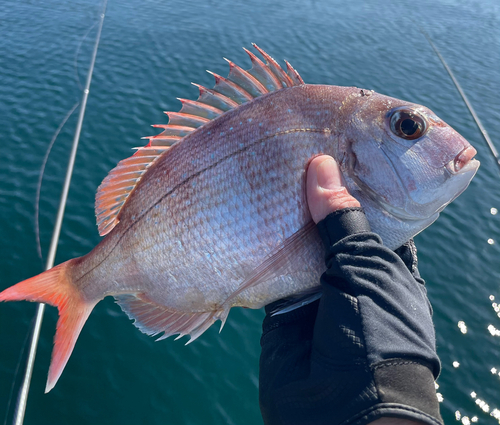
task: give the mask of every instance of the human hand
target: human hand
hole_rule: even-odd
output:
[[[320,221],[324,219],[327,215],[340,209],[360,207],[360,203],[353,197],[349,193],[344,185],[341,171],[337,163],[331,156],[321,155],[311,160],[307,172],[306,186],[307,188],[307,198],[311,216],[316,224]]]
[[[266,425],[323,424],[387,425],[392,424],[442,424],[434,384],[440,367],[435,348],[435,339],[430,306],[416,266],[416,251],[412,240],[394,252],[384,247],[379,237],[372,233],[357,200],[350,195],[342,183],[342,177],[335,160],[321,155],[310,162],[307,174],[307,198],[311,214],[325,243],[327,270],[321,279],[321,300],[284,314],[273,315],[276,305],[267,306],[263,329],[259,387],[261,412]]]

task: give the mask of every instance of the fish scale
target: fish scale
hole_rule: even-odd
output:
[[[311,218],[307,202],[305,179],[309,161],[319,154],[329,154],[338,161],[347,188],[361,203],[372,228],[390,249],[395,249],[436,220],[441,210],[466,188],[480,164],[473,158],[475,151],[468,142],[426,108],[358,88],[304,84],[299,74],[287,63],[286,72],[263,50],[255,46],[265,63],[249,52],[252,68],[246,71],[229,61],[230,71],[227,78],[214,74],[216,84],[212,90],[199,85],[200,95],[196,101],[181,99],[181,112],[166,112],[171,122],[154,126],[163,130],[132,156],[120,162],[103,181],[96,196],[96,214],[99,233],[106,237],[89,254],[66,262],[0,293],[0,301],[25,300],[44,302],[58,307],[60,313],[46,391],[54,386],[68,360],[80,331],[96,303],[108,295],[113,296],[139,329],[149,335],[160,335],[160,339],[173,335],[189,335],[192,342],[217,320],[224,323],[231,308],[237,306],[259,308],[278,299],[288,299],[283,307],[288,311],[320,297],[319,279],[324,268],[321,242]]]

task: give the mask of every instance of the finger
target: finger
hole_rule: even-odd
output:
[[[315,223],[317,223],[323,219],[329,214],[340,209],[356,207],[360,207],[360,203],[353,197],[348,192],[343,183],[342,174],[338,165],[332,157],[326,155],[322,155],[315,158],[310,162],[307,173],[307,198],[310,212]]]

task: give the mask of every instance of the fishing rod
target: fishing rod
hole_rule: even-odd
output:
[[[107,3],[107,0],[104,0],[95,42],[85,86],[83,92],[79,114],[66,174],[54,227],[50,246],[45,268],[47,270],[53,267],[58,243],[72,175],[84,116],[98,48],[102,31]],[[37,306],[36,316],[31,336],[29,352],[22,384],[19,391],[17,404],[13,419],[13,425],[22,425],[24,420],[28,394],[30,386],[43,317],[45,308],[45,304],[41,303]]]
[[[421,28],[420,30],[427,40],[435,52],[445,68],[452,80],[472,116],[476,123],[493,156],[500,171],[500,158],[499,154],[475,111],[462,88],[445,60],[436,46],[433,42],[428,33]]]

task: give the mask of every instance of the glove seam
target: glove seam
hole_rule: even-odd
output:
[[[429,367],[426,363],[427,362],[421,362],[413,360],[407,360],[403,361],[392,361],[384,363],[380,363],[373,366],[372,365],[372,370],[375,370],[380,369],[385,367],[398,366],[412,364],[417,364],[426,367],[430,368]]]
[[[364,209],[361,207],[347,207],[349,208],[345,208],[337,210],[328,214],[323,220],[327,220],[327,219],[353,211],[359,211],[364,212]]]
[[[354,425],[360,423],[366,423],[359,421],[368,420],[373,421],[376,417],[370,417],[370,415],[378,411],[386,409],[393,409],[405,412],[410,412],[416,414],[429,420],[434,424],[439,425],[443,425],[443,423],[432,416],[418,409],[412,408],[411,407],[398,404],[390,403],[379,403],[361,412],[357,415],[351,418],[340,423],[339,425]],[[393,417],[392,415],[397,412],[388,412],[380,411],[380,417],[391,415]],[[406,419],[419,419],[418,418],[411,418]]]
[[[362,312],[362,307],[359,301],[357,296],[353,296],[356,300],[358,312],[362,333],[363,337],[366,333],[365,321]],[[375,379],[374,370],[370,367],[369,366],[369,370],[371,381],[374,385],[376,391],[377,397],[377,399],[380,403],[381,399],[381,395],[379,389],[375,383]],[[364,348],[363,346],[366,356],[367,362],[368,364],[368,355],[369,357],[367,342],[365,338],[363,338],[364,340]]]

